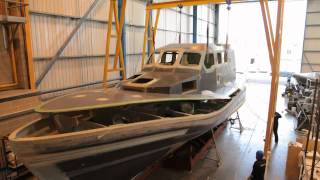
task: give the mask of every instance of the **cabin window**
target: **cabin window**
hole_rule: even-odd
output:
[[[205,67],[209,69],[210,68],[212,68],[210,67],[214,65],[214,54],[206,54],[206,57],[204,63]]]
[[[142,84],[147,83],[153,80],[154,79],[146,78],[140,78],[134,81],[134,83],[137,83]]]
[[[142,75],[143,74],[136,74],[132,76],[127,79],[134,79]]]
[[[196,89],[197,85],[196,84],[196,80],[192,80],[194,81],[190,81],[182,83],[182,88],[183,92],[185,92],[191,90]]]
[[[222,58],[224,57],[224,53],[222,52],[218,52],[220,53],[217,53],[218,64],[222,64],[223,63],[222,59],[223,60]]]
[[[224,53],[224,62],[227,63],[228,61],[228,53]]]
[[[147,63],[148,64],[152,64],[153,63],[153,59],[154,57],[154,62],[157,62],[160,54],[159,52],[156,52],[150,55],[148,60]]]
[[[164,52],[161,58],[159,63],[165,65],[173,65],[175,63],[178,53],[176,52]]]
[[[197,53],[184,53],[181,59],[180,64],[186,66],[191,66],[198,65],[200,61],[201,57],[201,54]]]

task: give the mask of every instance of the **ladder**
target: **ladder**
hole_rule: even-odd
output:
[[[25,3],[20,1],[10,0],[0,0],[0,29],[3,33],[3,36],[5,40],[4,44],[6,49],[8,52],[10,58],[11,64],[12,76],[13,82],[8,83],[0,84],[0,88],[6,88],[16,86],[18,85],[17,69],[16,62],[15,51],[13,41],[16,34],[20,25],[24,25],[26,21],[25,14],[25,7],[28,5]]]
[[[106,89],[107,88],[107,84],[109,72],[113,72],[120,71],[122,76],[122,79],[125,80],[126,78],[126,72],[124,62],[124,56],[122,46],[122,30],[124,25],[124,21],[126,4],[126,0],[122,0],[122,5],[120,18],[118,18],[118,9],[116,5],[116,0],[110,0],[109,3],[109,12],[108,19],[107,34],[106,49],[106,53],[104,67],[103,81],[103,85]],[[111,38],[116,38],[116,46],[113,63],[113,68],[109,69],[110,57],[110,46]],[[116,30],[116,34],[112,34],[112,29],[113,24],[112,21],[114,17],[115,28]],[[119,68],[118,65],[118,60],[119,62]]]

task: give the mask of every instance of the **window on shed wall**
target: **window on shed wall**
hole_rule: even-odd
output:
[[[209,69],[210,68],[214,65],[214,54],[210,53],[212,54],[209,54],[209,58],[207,53],[206,56],[204,63],[205,67]]]

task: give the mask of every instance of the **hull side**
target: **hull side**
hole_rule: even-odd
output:
[[[184,135],[140,145],[105,153],[96,154],[75,159],[65,160],[60,161],[56,159],[57,161],[53,163],[52,162],[32,164],[28,166],[35,175],[41,179],[73,179],[77,180],[88,179],[130,179],[132,178],[147,167],[156,161],[161,159],[168,153],[184,144],[186,142],[201,135],[211,128],[207,126],[200,127],[195,127],[188,130]],[[145,137],[141,137],[142,140]]]

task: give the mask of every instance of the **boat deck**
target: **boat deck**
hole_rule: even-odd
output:
[[[36,108],[36,111],[41,112],[65,112],[85,110],[112,107],[127,105],[132,104],[139,104],[153,102],[173,101],[178,100],[180,101],[185,100],[197,100],[220,99],[230,99],[230,97],[217,94],[207,95],[201,95],[197,94],[193,95],[168,94],[152,93],[147,93],[132,91],[128,91],[120,90],[115,88],[111,88],[106,90],[104,89],[87,90],[74,93],[59,97],[55,99],[49,101]],[[237,89],[232,89],[228,87],[225,88],[234,91]]]

